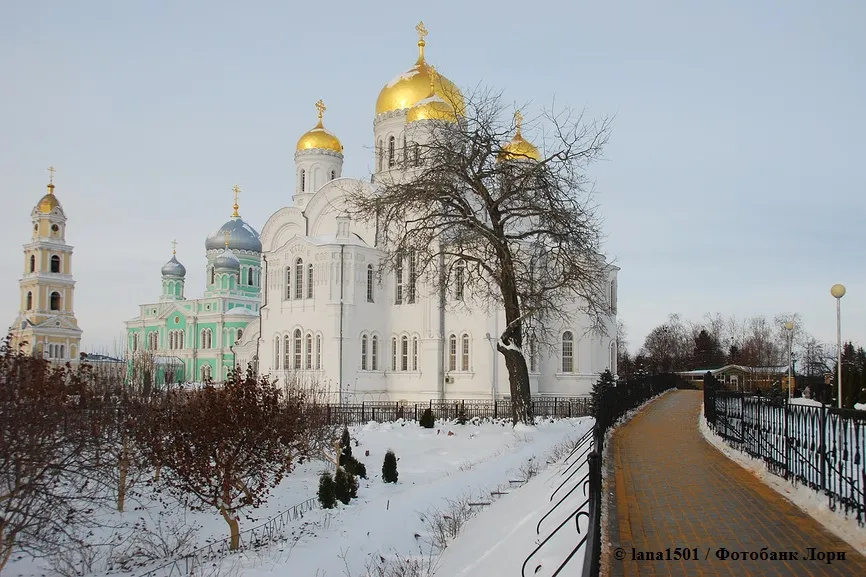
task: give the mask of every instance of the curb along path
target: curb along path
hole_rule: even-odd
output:
[[[612,521],[607,529],[610,542],[609,561],[611,577],[653,575],[690,576],[696,575],[729,576],[866,576],[866,559],[845,542],[828,532],[816,521],[705,441],[697,427],[702,397],[701,391],[673,391],[654,402],[614,433],[609,446],[614,470],[609,472],[614,508],[609,516]],[[677,547],[690,550],[680,552],[683,557],[697,553],[698,560],[675,560]],[[661,555],[663,560],[640,560],[640,552]],[[779,557],[797,553],[797,559],[768,559],[770,555]],[[827,562],[828,556],[843,553],[845,558]],[[808,560],[810,555],[823,560]]]

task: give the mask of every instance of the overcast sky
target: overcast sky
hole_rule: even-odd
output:
[[[432,5],[387,2],[65,1],[5,0],[0,3],[0,168],[4,225],[0,230],[0,319],[11,325],[17,311],[23,262],[21,247],[30,237],[29,211],[45,191],[48,165],[56,166],[56,191],[69,219],[67,239],[74,246],[75,308],[87,350],[112,350],[139,304],[159,298],[161,265],[170,257],[172,237],[178,240],[178,257],[188,268],[186,296],[197,297],[204,290],[204,238],[230,216],[233,184],[241,185],[241,216],[259,230],[272,212],[291,202],[296,139],[315,124],[315,101],[322,97],[328,106],[324,123],[345,145],[344,176],[370,177],[373,109],[381,86],[415,62],[416,24],[422,18],[429,30],[427,57],[461,88],[483,84],[503,90],[508,101],[529,102],[527,117],[552,103],[586,109],[590,116],[616,115],[605,161],[591,168],[605,222],[606,251],[620,267],[619,316],[628,325],[630,349],[638,349],[648,331],[674,312],[699,320],[707,311],[744,316],[798,311],[808,332],[835,342],[835,305],[828,288],[839,281],[849,288],[843,303],[843,338],[866,343],[866,269],[862,255],[866,244],[866,1],[693,1],[436,2]]]

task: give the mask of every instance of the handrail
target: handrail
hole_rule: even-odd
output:
[[[560,504],[564,502],[577,488],[583,486],[584,490],[584,496],[588,496],[586,493],[588,486],[590,472],[588,471],[586,475],[567,493],[561,498],[559,502],[550,509],[548,511],[538,522],[536,528],[536,534],[540,534],[540,527],[543,521],[558,508]]]

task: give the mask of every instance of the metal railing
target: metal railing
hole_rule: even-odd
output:
[[[859,525],[866,526],[866,411],[861,411],[790,403],[787,398],[776,399],[729,391],[719,391],[711,381],[704,386],[705,417],[709,426],[730,445],[764,461],[769,471],[794,483],[801,483],[827,496],[829,506],[833,511],[840,505],[846,512],[854,512]]]

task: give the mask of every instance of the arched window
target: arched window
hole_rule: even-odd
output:
[[[60,267],[61,261],[60,257],[57,255],[52,255],[50,261],[50,271],[53,273],[60,273],[61,271]]]
[[[291,361],[291,352],[292,350],[291,345],[290,338],[287,334],[284,339],[284,343],[283,352],[284,352],[283,367],[284,370],[288,370],[292,368]]]
[[[611,341],[610,346],[609,367],[612,374],[616,375],[617,367],[617,350],[615,341]]]
[[[395,147],[395,136],[390,136],[388,140],[388,168],[394,167],[396,162]]]
[[[407,371],[409,367],[409,356],[408,337],[404,335],[401,339],[401,349],[400,370]]]
[[[392,345],[391,349],[392,354],[391,365],[391,370],[396,372],[397,368],[397,352],[398,346],[396,337],[392,337],[391,345]]]
[[[241,328],[237,329],[236,337],[236,341],[240,341],[241,338],[243,334],[243,329],[239,329]]]
[[[202,348],[205,349],[211,349],[213,346],[213,333],[210,327],[202,330],[201,334]]]
[[[378,370],[378,336],[374,335],[371,340],[371,370],[375,371]]]
[[[211,367],[208,363],[204,365],[203,364],[200,371],[201,373],[201,378],[202,382],[208,382],[212,379]]]
[[[322,355],[322,339],[321,335],[316,335],[316,361],[315,366],[316,370],[320,370],[322,365],[321,361]]]
[[[35,272],[35,255],[31,255],[30,258],[29,263],[29,268],[30,272]]]
[[[308,266],[307,277],[307,298],[313,298],[314,294],[313,281],[313,264],[309,262]]]
[[[569,373],[574,372],[574,358],[573,337],[573,333],[569,331],[565,331],[562,336],[562,349],[561,353],[562,361],[562,373]]]
[[[28,291],[27,295],[26,296],[26,310],[30,310],[32,309],[32,305],[33,297],[32,292]]]
[[[300,191],[305,193],[306,189],[306,173],[304,169],[300,169]]]
[[[174,331],[169,331],[169,349],[174,349]]]
[[[254,284],[254,275],[253,268],[251,267],[247,269],[247,284],[251,286],[255,285]]]
[[[536,343],[534,339],[529,341],[530,357],[529,361],[530,367],[530,372],[537,372],[537,347]]]
[[[285,294],[285,299],[288,300],[291,298],[291,267],[287,266],[285,272],[285,283],[286,287]]]
[[[330,180],[334,180],[336,177],[336,172],[335,170],[331,170],[330,175]]]
[[[384,153],[382,140],[378,140],[377,153],[378,170],[381,171],[383,168],[383,161]]]
[[[281,342],[280,336],[276,336],[274,342],[274,370],[280,370],[280,340]]]
[[[303,271],[304,273],[303,259],[299,257],[296,259],[295,270],[295,299],[303,299]]]
[[[302,367],[302,332],[299,328],[294,331],[294,361],[293,368],[296,370],[300,370]]]
[[[368,338],[366,335],[362,335],[361,342],[361,370],[368,370]]]
[[[215,269],[212,265],[210,268],[210,283],[212,286],[215,282]]]
[[[55,291],[50,294],[50,310],[58,311],[61,307],[61,296],[59,292]]]
[[[313,338],[312,333],[307,333],[306,337],[305,356],[305,363],[304,368],[310,371],[313,367]]]
[[[463,334],[461,340],[462,340],[461,347],[461,371],[470,371],[470,340],[468,334]]]
[[[395,304],[402,304],[403,300],[403,256],[398,254],[396,259],[395,268]]]
[[[464,300],[465,274],[465,263],[462,259],[457,261],[455,268],[455,296],[457,300]]]
[[[367,302],[374,303],[373,292],[373,287],[374,273],[372,264],[368,264],[367,267],[366,290],[366,294]]]
[[[137,333],[133,333],[132,338],[132,351],[134,352],[138,350],[139,346],[139,334]]]
[[[457,365],[457,339],[456,335],[452,334],[449,338],[448,361],[448,371],[456,371]]]
[[[408,303],[412,304],[415,303],[416,289],[416,269],[417,261],[415,251],[410,251],[408,258],[409,277],[408,282]]]
[[[413,336],[412,345],[412,371],[418,371],[418,338]]]
[[[176,343],[176,348],[179,349],[184,349],[184,338],[185,334],[184,331],[180,330],[178,332],[177,330]]]

